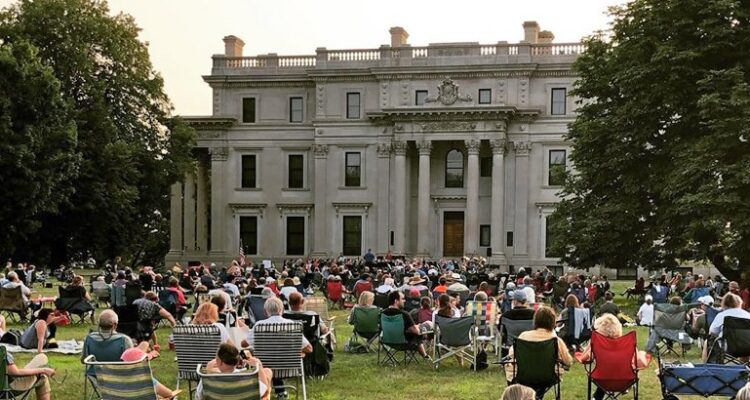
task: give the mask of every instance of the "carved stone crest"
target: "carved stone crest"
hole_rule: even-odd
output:
[[[316,158],[323,158],[327,157],[328,153],[328,146],[324,144],[314,144],[312,149],[314,154]]]
[[[471,95],[461,95],[459,91],[459,86],[453,82],[454,81],[447,76],[438,87],[438,97],[430,96],[425,99],[425,103],[439,102],[445,105],[451,105],[459,101],[468,102],[472,101]]]
[[[389,157],[391,152],[391,144],[387,143],[378,143],[377,146],[377,153],[379,157]]]

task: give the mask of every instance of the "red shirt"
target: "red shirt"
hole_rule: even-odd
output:
[[[169,287],[166,289],[176,293],[177,295],[177,301],[179,305],[183,306],[187,304],[186,301],[185,297],[183,292],[177,288],[173,287]]]

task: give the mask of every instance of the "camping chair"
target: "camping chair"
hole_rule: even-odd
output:
[[[97,361],[102,362],[118,362],[123,352],[127,349],[124,336],[111,337],[107,340],[101,341],[96,341],[87,336],[83,345],[83,353],[94,356]],[[84,375],[86,378],[84,382],[84,399],[90,399],[87,394],[89,384],[92,388],[91,396],[97,396],[101,399],[101,395],[97,389],[97,384],[94,365],[84,365]]]
[[[92,292],[97,303],[100,306],[102,302],[106,307],[110,307],[111,297],[111,287],[104,282],[97,281],[93,281],[92,284]]]
[[[297,321],[289,323],[262,324],[254,326],[253,355],[259,359],[265,368],[271,368],[274,378],[297,378],[300,382],[297,387],[287,385],[283,386],[294,390],[299,399],[299,386],[301,386],[303,400],[306,400],[306,390],[303,358],[300,354],[303,341],[303,324]]]
[[[305,306],[307,311],[311,311],[316,313],[320,316],[322,321],[326,323],[329,329],[329,338],[332,346],[334,349],[337,343],[336,339],[334,319],[337,317],[329,315],[328,303],[323,297],[309,297],[305,299]]]
[[[435,336],[433,348],[433,364],[436,370],[439,366],[440,362],[452,356],[456,356],[473,364],[475,372],[477,365],[476,360],[478,351],[477,348],[475,322],[474,316],[466,316],[458,318],[448,318],[437,315],[435,318]]]
[[[322,379],[327,375],[330,368],[329,356],[332,356],[333,351],[330,345],[330,331],[321,336],[321,317],[317,313],[311,312],[294,312],[288,311],[283,313],[283,318],[294,321],[302,322],[303,326],[303,334],[313,348],[313,353],[308,356],[304,357],[303,362],[305,367],[305,371],[308,377]]]
[[[384,309],[389,307],[388,300],[388,294],[390,293],[385,293],[375,292],[374,305],[381,309]]]
[[[266,319],[267,317],[265,313],[264,306],[265,302],[267,299],[260,295],[250,294],[252,295],[247,296],[247,309],[248,315],[250,322],[250,326],[252,326],[258,321]]]
[[[585,308],[567,307],[567,320],[561,320],[565,325],[565,332],[562,338],[570,350],[571,348],[575,351],[581,348],[582,345],[590,339],[592,330],[592,314],[593,308]]]
[[[700,341],[700,347],[703,348],[709,344],[710,335],[708,331],[715,317],[723,310],[712,307],[707,307],[705,310],[705,318],[706,326],[705,330],[702,335],[698,337]]]
[[[182,319],[185,313],[178,305],[178,298],[177,293],[170,290],[163,290],[158,293],[158,304],[169,312],[174,318],[178,323],[182,323]],[[161,324],[165,321],[165,319],[159,319],[159,323]]]
[[[110,303],[112,308],[121,307],[125,306],[127,304],[125,296],[125,291],[123,287],[113,285],[111,289],[111,296]]]
[[[475,325],[477,328],[477,334],[476,339],[482,348],[492,342],[495,355],[498,356],[500,351],[499,336],[496,323],[498,314],[497,303],[493,301],[468,301],[466,305],[465,315],[472,316],[475,320]]]
[[[34,389],[33,384],[29,389],[22,391],[11,389],[10,382],[7,372],[7,348],[4,346],[0,346],[0,397],[4,399],[18,399],[25,400]]]
[[[675,305],[666,303],[654,304],[654,323],[650,330],[648,341],[646,347],[646,351],[651,353],[658,352],[658,356],[661,357],[671,354],[678,358],[684,356],[686,350],[685,346],[693,342],[685,330],[686,318],[690,305]],[[679,354],[674,348],[675,342],[680,344],[682,348]]]
[[[119,307],[113,307],[113,309],[118,316],[117,331],[130,337],[137,342],[150,340],[153,330],[153,326],[151,321],[142,321],[139,319],[138,306],[133,304]]]
[[[417,297],[411,297],[407,296],[406,298],[405,296],[405,302],[403,308],[403,310],[407,312],[408,313],[414,310],[419,310],[421,306],[421,298]]]
[[[124,293],[126,305],[130,305],[136,300],[142,297],[142,287],[139,282],[130,282],[126,283],[126,285],[124,289]]]
[[[67,312],[72,315],[75,315],[79,318],[77,323],[85,323],[85,318],[90,317],[92,321],[90,322],[94,323],[94,313],[95,309],[92,304],[87,301],[75,288],[71,288],[60,286],[58,289],[59,296],[55,301],[55,305],[57,309]]]
[[[196,367],[200,364],[206,364],[215,358],[216,353],[221,343],[221,336],[217,327],[212,325],[178,325],[173,328],[173,337],[178,370],[177,375],[177,389],[179,389],[180,382],[185,379],[188,383],[188,396],[192,400],[192,382],[196,382],[200,379],[196,373]]]
[[[395,366],[400,364],[407,365],[412,361],[416,362],[417,344],[408,342],[405,336],[405,323],[402,314],[391,316],[380,314],[380,323],[381,329],[378,350],[378,365],[391,365]],[[403,353],[403,357],[400,361],[397,357],[398,353]],[[381,352],[383,353],[382,359]]]
[[[253,366],[247,372],[229,373],[207,373],[204,367],[198,365],[196,369],[196,373],[200,378],[203,400],[261,400],[260,385],[258,375],[259,370],[258,365]]]
[[[97,379],[97,388],[103,399],[112,400],[157,400],[151,368],[147,356],[145,356],[140,360],[132,362],[99,362],[92,354],[84,360],[85,364],[94,368]]]
[[[512,366],[514,378],[509,384],[520,384],[535,389],[537,399],[542,399],[547,391],[553,388],[556,400],[561,399],[560,386],[557,337],[546,340],[539,342],[526,341],[521,339],[516,340],[513,346],[513,360],[507,360],[501,361],[502,366],[508,364]]]
[[[377,339],[380,332],[379,322],[380,318],[380,310],[376,307],[361,307],[357,306],[352,309],[352,316],[351,320],[353,327],[353,334],[348,343],[348,347],[349,351],[353,352],[358,349],[362,349],[364,352],[377,351],[374,347],[374,343]]]
[[[526,331],[533,330],[533,319],[523,320],[515,320],[507,318],[501,318],[501,355],[507,354],[508,351],[513,345],[520,335],[522,333]]]
[[[335,305],[339,305],[339,308],[343,308],[344,296],[344,287],[340,280],[329,280],[326,285],[326,297],[328,301]]]
[[[22,290],[20,286],[13,288],[0,288],[0,312],[7,316],[10,319],[15,321],[16,319],[13,314],[17,314],[20,318],[21,321],[26,320],[26,316],[29,308],[23,298]]]
[[[637,339],[635,330],[618,338],[610,338],[595,332],[591,336],[591,361],[585,364],[588,377],[588,399],[590,400],[592,395],[592,384],[605,392],[605,398],[614,400],[626,393],[632,386],[634,398],[638,400],[638,372],[635,366],[636,349]]]
[[[729,362],[740,365],[745,364],[739,358],[750,357],[750,319],[731,317],[727,316],[724,320],[722,331],[722,338],[716,342],[723,344],[724,352],[724,363]]]

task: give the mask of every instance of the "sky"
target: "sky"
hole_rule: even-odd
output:
[[[224,53],[222,38],[228,35],[239,36],[245,43],[244,56],[272,53],[283,55],[313,55],[317,46],[332,49],[353,49],[374,48],[390,43],[389,27],[402,26],[410,35],[408,42],[415,46],[444,42],[477,42],[490,45],[502,40],[515,43],[523,39],[522,21],[536,20],[542,30],[553,31],[557,43],[576,42],[595,31],[608,29],[610,18],[605,14],[608,6],[621,4],[623,0],[488,0],[432,1],[416,0],[108,0],[112,14],[122,12],[132,15],[142,30],[141,39],[148,42],[152,63],[164,78],[166,90],[178,115],[209,115],[211,111],[211,91],[201,76],[211,73],[211,54]],[[11,4],[15,0],[0,0],[0,8]]]

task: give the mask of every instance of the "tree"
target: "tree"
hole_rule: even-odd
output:
[[[0,43],[0,139],[0,186],[2,193],[0,204],[0,220],[4,222],[0,234],[0,253],[9,254],[15,251],[16,244],[27,240],[29,236],[35,234],[41,223],[39,219],[40,214],[57,212],[58,206],[73,192],[66,182],[76,175],[80,159],[75,150],[77,137],[75,122],[69,118],[68,109],[60,94],[60,83],[49,68],[39,62],[35,48],[26,41],[12,43]]]
[[[70,257],[84,257],[90,254],[98,259],[109,258],[136,249],[144,237],[152,234],[154,213],[167,217],[169,186],[183,175],[190,162],[194,134],[179,121],[170,117],[171,106],[163,88],[163,80],[153,69],[146,44],[138,40],[139,30],[132,17],[124,14],[110,16],[106,2],[93,0],[23,0],[0,13],[0,39],[8,43],[28,41],[39,49],[38,56],[43,64],[50,67],[61,84],[62,97],[69,104],[71,116],[76,122],[78,137],[77,151],[81,157],[79,173],[68,182],[75,190],[56,212],[49,212],[43,216],[41,230],[34,247],[39,254],[49,250],[53,264],[67,262]]]
[[[683,261],[709,262],[728,277],[737,279],[750,263],[750,113],[750,0],[636,0],[610,11],[614,21],[608,37],[596,36],[586,40],[587,50],[573,65],[580,77],[572,94],[582,99],[578,114],[567,135],[573,146],[571,158],[576,170],[568,177],[562,194],[564,198],[553,217],[554,247],[564,253],[563,261],[577,267],[604,265],[615,267],[671,268]]]

